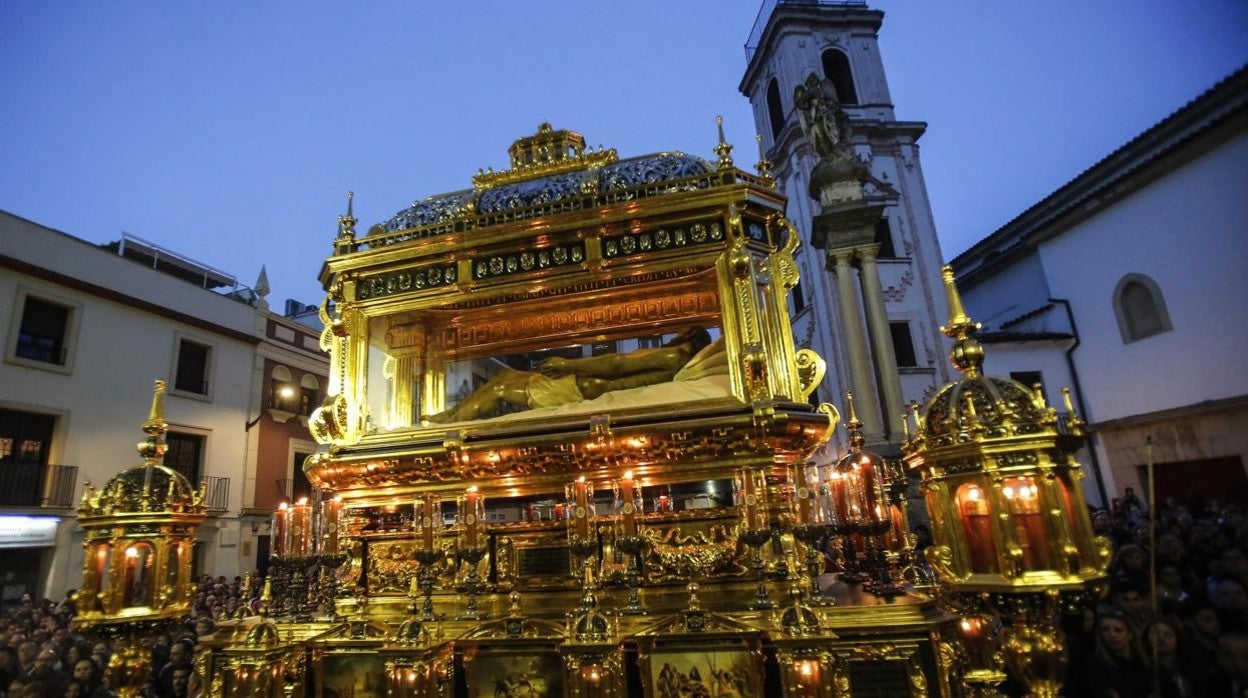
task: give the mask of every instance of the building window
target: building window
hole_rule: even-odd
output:
[[[889,323],[898,368],[914,368],[918,366],[917,357],[908,321],[894,321]]]
[[[1172,327],[1161,290],[1154,280],[1144,275],[1133,273],[1124,276],[1118,283],[1114,293],[1114,308],[1124,344],[1133,342],[1171,330]]]
[[[6,360],[34,367],[68,373],[72,365],[75,329],[79,308],[77,303],[52,299],[42,294],[33,293],[19,286],[14,309],[14,321],[11,325],[6,352]]]
[[[773,139],[778,138],[784,126],[784,111],[782,106],[778,83],[776,79],[772,78],[768,84],[766,92],[766,101]]]
[[[320,397],[319,394],[319,382],[316,376],[309,374],[304,374],[300,381],[300,412],[306,416],[310,416],[311,412],[319,406]]]
[[[796,316],[804,310],[807,304],[804,297],[804,293],[800,278],[791,290],[792,306],[793,308],[792,315]]]
[[[874,241],[879,245],[877,256],[882,259],[889,258],[896,258],[897,256],[894,244],[890,221],[889,217],[882,217],[875,223],[875,237]]]
[[[165,466],[183,475],[194,486],[198,485],[202,471],[202,462],[205,437],[201,435],[170,431],[166,438],[167,449],[164,459]]]
[[[0,506],[38,506],[46,502],[44,496],[48,475],[51,471],[48,465],[55,420],[55,416],[8,410],[0,410]]]
[[[207,345],[186,339],[180,338],[178,344],[174,385],[175,390],[190,394],[208,396],[209,392],[211,347]]]
[[[276,365],[270,373],[270,399],[269,404],[270,408],[293,413],[297,401],[290,370],[285,365]]]
[[[16,356],[30,360],[61,365],[65,364],[65,337],[69,318],[70,308],[27,296],[24,304],[15,352]]]
[[[1029,389],[1034,389],[1038,384],[1043,392],[1043,387],[1042,372],[1038,371],[1013,371],[1008,375],[1015,381],[1025,386]]]
[[[290,491],[290,496],[291,500],[296,502],[301,498],[306,497],[310,499],[313,497],[313,488],[304,471],[304,465],[307,459],[312,454],[305,452],[295,452],[292,461],[292,475]]]
[[[831,81],[836,89],[838,99],[842,105],[858,105],[858,100],[848,57],[845,53],[836,49],[829,49],[822,54],[822,61],[825,77]]]

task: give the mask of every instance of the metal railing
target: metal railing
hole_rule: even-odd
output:
[[[748,38],[744,47],[747,63],[751,60],[757,48],[768,21],[778,5],[785,5],[819,7],[867,7],[866,0],[764,0],[757,15]]]
[[[229,488],[230,480],[228,477],[210,476],[205,476],[203,480],[206,486],[207,496],[206,500],[208,511],[214,513],[220,513],[228,510],[229,496]]]
[[[59,508],[72,507],[78,469],[77,466],[23,462],[0,462],[0,505]]]

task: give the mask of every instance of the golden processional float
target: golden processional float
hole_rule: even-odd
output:
[[[1096,542],[1079,518],[1078,464],[1044,446],[1054,424],[1034,419],[1037,461],[985,460],[973,466],[922,459],[926,448],[969,440],[993,453],[1015,447],[960,403],[920,421],[906,457],[924,476],[944,594],[913,554],[902,467],[866,450],[849,400],[849,450],[835,462],[816,462],[840,417],[835,407],[808,403],[825,370],[822,358],[793,344],[785,296],[798,279],[792,254],[799,243],[763,157],[754,176],[735,168],[721,131],[716,163],[677,152],[621,159],[614,150],[588,149],[580,134],[544,125],[510,147],[511,169],[477,173],[472,188],[424,199],[357,237],[350,202],[325,268],[322,347],[331,353],[330,391],[309,425],[327,449],[304,465],[319,498],[280,507],[272,522],[274,558],[258,616],[221,623],[197,667],[211,696],[830,696],[991,694],[998,673],[994,644],[978,664],[973,630],[1011,621],[1015,606],[970,603],[990,591],[1040,593],[1050,581],[1072,590],[1097,580]],[[982,483],[998,567],[967,567],[974,507],[960,507],[960,478]],[[1046,539],[1033,538],[1002,489],[1015,468],[1037,498]],[[1029,638],[1061,647],[1034,611],[1032,635],[1016,632],[1019,658],[1051,659],[1024,646]],[[838,204],[851,228],[866,218],[851,202]],[[1047,416],[1039,397],[1022,390],[1031,410]],[[1059,562],[1066,566],[1051,574],[1027,570]],[[973,627],[952,610],[978,613]],[[823,223],[839,215],[825,200]]]

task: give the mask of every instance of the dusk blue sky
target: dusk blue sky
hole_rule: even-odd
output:
[[[107,242],[126,230],[253,282],[261,264],[267,264],[276,306],[287,296],[314,303],[322,295],[315,278],[352,188],[361,231],[423,196],[466,187],[479,167],[505,168],[509,143],[546,121],[582,132],[590,143],[616,147],[622,156],[677,149],[713,158],[716,114],[723,114],[738,165],[756,163],[752,111],[737,89],[745,64],[743,47],[760,5],[756,1],[514,2],[129,2],[9,0],[0,4],[0,83],[6,93],[0,113],[0,208],[93,242]],[[887,13],[879,39],[898,118],[929,122],[920,146],[927,185],[945,256],[949,259],[1248,61],[1248,3],[1243,0],[1050,0],[1043,2],[872,2]]]

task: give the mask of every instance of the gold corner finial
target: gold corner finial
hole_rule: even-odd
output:
[[[354,195],[353,191],[347,191],[347,210],[345,215],[339,216],[339,238],[353,238],[356,232],[355,227],[358,221],[353,214],[353,199]]]
[[[148,418],[142,425],[142,430],[149,436],[137,446],[146,467],[143,489],[140,495],[142,509],[147,511],[151,498],[152,469],[162,460],[166,450],[165,434],[167,433],[167,424],[164,419],[164,405],[165,381],[157,379],[154,383],[154,390],[152,403]]]
[[[756,171],[760,177],[774,187],[775,183],[774,176],[772,175],[773,165],[767,157],[761,134],[756,134],[756,139],[758,147],[759,161],[755,166]]]
[[[716,120],[718,132],[718,143],[714,151],[718,156],[718,166],[720,170],[732,168],[734,164],[730,154],[733,148],[726,140],[723,128],[723,120],[722,115],[717,115]]]
[[[974,326],[975,330],[980,327],[966,313],[955,280],[955,274],[951,265],[944,265],[941,269],[942,278],[945,286],[949,316],[949,326],[940,328],[947,336],[955,337],[951,332],[955,332],[962,327]]]
[[[143,426],[143,430],[147,433],[152,433],[150,429],[156,427],[162,427],[165,425],[164,418],[164,397],[166,390],[166,383],[162,380],[158,379],[154,381],[154,389],[153,396],[148,418]]]
[[[848,417],[845,424],[849,437],[851,448],[857,450],[861,448],[865,440],[861,432],[863,424],[859,419],[857,415],[852,390],[846,390],[845,394],[846,406]]]
[[[984,355],[983,348],[972,335],[980,329],[981,325],[972,320],[965,311],[955,280],[954,269],[949,265],[944,265],[941,270],[942,278],[944,283],[949,313],[949,324],[940,328],[942,333],[954,340],[954,345],[950,353],[950,360],[965,376],[973,378],[980,376]]]

